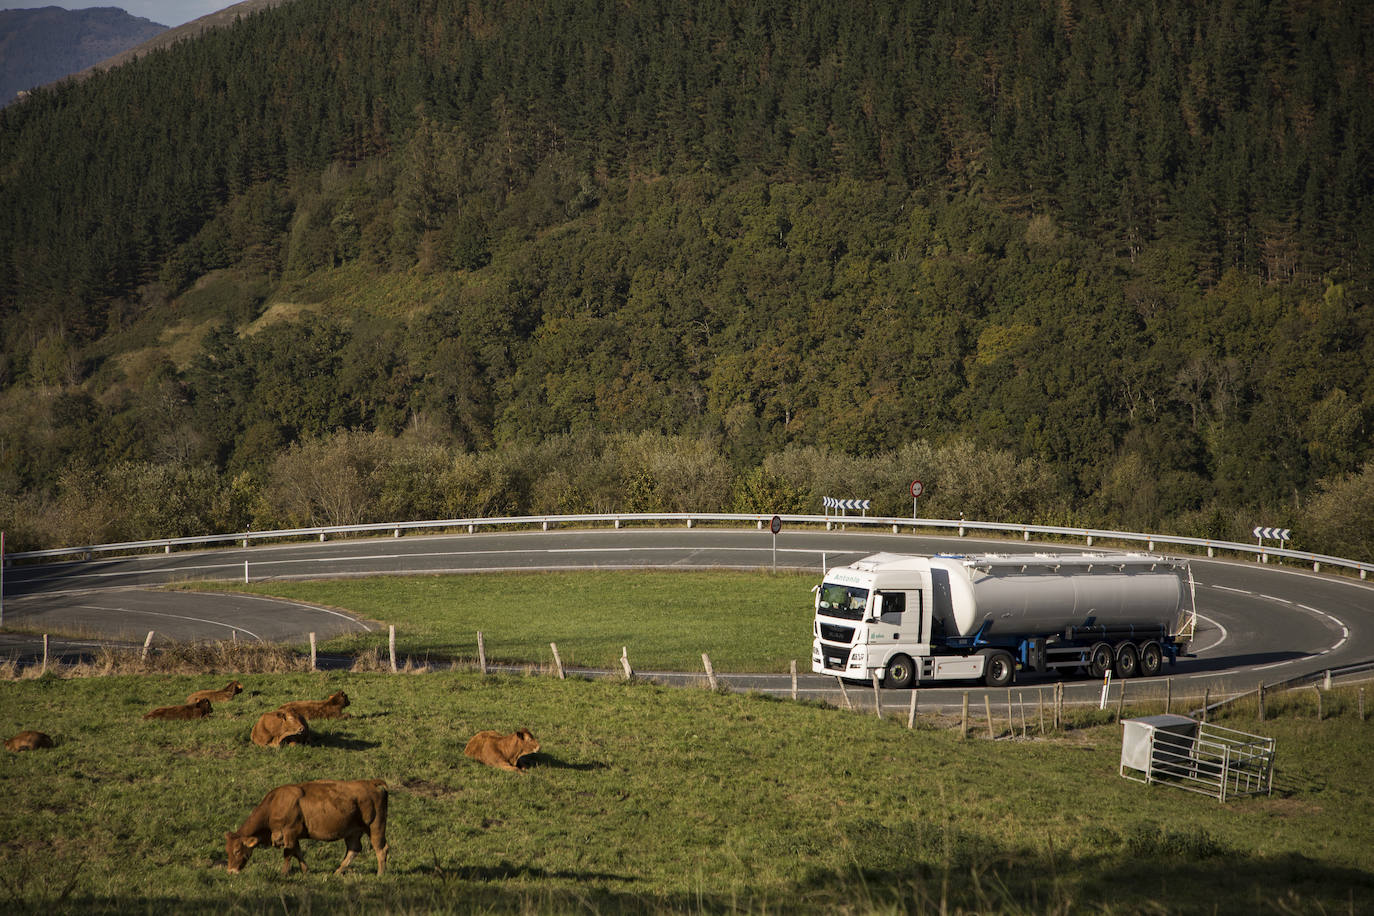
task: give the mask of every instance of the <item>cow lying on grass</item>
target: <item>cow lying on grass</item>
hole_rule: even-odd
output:
[[[183,720],[203,718],[209,716],[212,710],[210,701],[202,698],[193,703],[183,705],[160,707],[152,710],[144,715],[142,719]]]
[[[307,720],[323,718],[341,718],[345,716],[343,709],[350,704],[347,696],[344,692],[340,691],[331,695],[326,701],[297,701],[289,702],[278,707],[278,711],[291,712]]]
[[[309,735],[309,728],[305,719],[293,712],[277,709],[264,714],[258,719],[251,731],[250,737],[254,744],[266,747],[279,747],[284,743],[302,743]]]
[[[244,689],[237,680],[232,680],[224,687],[219,689],[195,691],[186,698],[186,704],[191,704],[202,698],[214,703],[222,703],[231,700]]]
[[[54,743],[51,737],[44,733],[32,730],[25,730],[6,740],[4,746],[6,750],[15,752],[53,747]]]
[[[386,783],[379,779],[352,781],[321,780],[280,786],[271,790],[253,810],[237,831],[226,833],[227,872],[237,874],[245,867],[255,847],[262,844],[283,847],[283,876],[290,873],[292,856],[299,861],[302,873],[308,870],[299,846],[300,839],[327,841],[344,840],[347,852],[335,875],[342,873],[361,849],[361,836],[368,835],[378,863],[377,875],[383,874],[388,848],[385,834],[388,798]]]
[[[523,756],[535,753],[540,749],[540,744],[528,729],[521,729],[506,736],[494,730],[482,731],[473,736],[467,744],[464,751],[466,756],[485,764],[512,771],[524,772],[519,762]]]

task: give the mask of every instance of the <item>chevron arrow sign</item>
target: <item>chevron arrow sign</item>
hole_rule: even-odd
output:
[[[862,500],[856,499],[839,499],[826,496],[828,497],[823,497],[823,504],[828,509],[851,510],[861,510],[866,511],[869,509],[871,501],[866,499]]]
[[[1271,539],[1285,541],[1291,539],[1291,529],[1282,528],[1262,527],[1258,526],[1253,529],[1253,535],[1259,539]]]

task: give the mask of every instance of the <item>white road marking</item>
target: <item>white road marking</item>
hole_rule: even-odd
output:
[[[265,641],[256,634],[244,628],[221,621],[189,616],[164,613],[137,609],[80,605],[79,609],[84,609],[150,616],[196,622],[222,627],[242,633],[260,642]]]

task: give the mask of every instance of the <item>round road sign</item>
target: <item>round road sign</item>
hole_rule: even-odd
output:
[[[911,482],[910,490],[911,494],[915,499],[923,494],[923,483],[919,480],[915,480]]]
[[[779,533],[782,526],[782,521],[780,516],[774,515],[770,522],[770,532],[775,535]]]

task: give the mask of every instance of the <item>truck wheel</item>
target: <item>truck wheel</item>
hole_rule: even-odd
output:
[[[1105,642],[1100,642],[1093,645],[1089,653],[1088,662],[1088,675],[1095,679],[1100,679],[1113,666],[1115,659],[1115,654],[1111,645]]]
[[[1122,678],[1135,677],[1139,672],[1139,654],[1134,644],[1128,642],[1118,645],[1116,652],[1116,675]]]
[[[1148,677],[1153,677],[1158,675],[1162,669],[1163,661],[1163,651],[1160,643],[1153,641],[1148,641],[1141,646],[1139,651],[1140,669],[1141,676]]]
[[[1013,659],[1008,653],[1000,651],[987,653],[985,661],[985,672],[984,677],[986,685],[994,688],[1007,687],[1013,682],[1015,669]]]
[[[911,687],[914,681],[914,668],[912,660],[905,655],[900,654],[893,657],[887,665],[884,681],[885,686],[896,689],[905,689]]]

